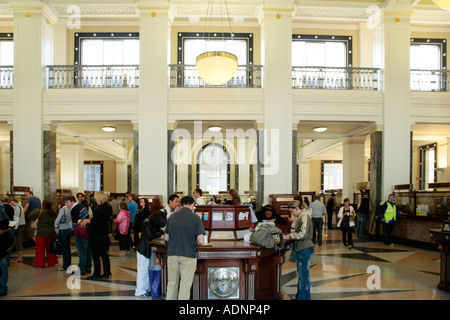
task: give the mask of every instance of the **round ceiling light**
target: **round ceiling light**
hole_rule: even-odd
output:
[[[229,52],[221,51],[209,51],[204,53],[197,56],[196,60],[196,64],[197,70],[200,76],[203,80],[209,84],[214,85],[220,85],[225,83],[229,81],[234,75],[236,71],[238,64],[237,57]]]
[[[112,126],[106,126],[102,127],[102,130],[106,132],[112,132],[116,131],[117,128]]]
[[[327,129],[327,127],[315,127],[314,130],[316,132],[325,132]]]
[[[217,125],[212,125],[214,126],[211,126],[208,128],[210,131],[217,132],[222,130],[222,127]]]
[[[450,10],[450,0],[433,0],[434,3],[441,8],[446,10]]]

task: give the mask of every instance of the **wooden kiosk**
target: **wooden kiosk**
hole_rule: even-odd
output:
[[[208,234],[208,243],[197,247],[197,268],[194,278],[191,299],[196,300],[265,300],[281,298],[281,271],[285,258],[285,252],[290,249],[290,240],[285,241],[284,249],[278,250],[256,246],[247,241],[241,240],[242,235],[248,232],[252,224],[249,206],[214,205],[212,206],[197,206],[194,211],[202,220],[204,227]],[[164,296],[167,291],[167,246],[162,239],[150,241],[156,253],[160,257],[162,270],[161,292]]]

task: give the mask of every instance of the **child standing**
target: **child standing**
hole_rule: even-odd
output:
[[[128,234],[130,219],[130,213],[127,209],[127,203],[123,201],[119,204],[120,211],[114,221],[115,224],[113,228],[118,230],[119,236],[119,247],[121,251],[119,255],[124,256],[129,252],[128,238]]]

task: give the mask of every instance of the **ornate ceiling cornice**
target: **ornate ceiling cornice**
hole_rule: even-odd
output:
[[[293,20],[313,20],[317,19],[341,20],[351,22],[357,22],[366,21],[372,13],[368,7],[359,6],[357,7],[342,6],[328,7],[308,5],[296,6],[292,13]],[[78,6],[82,18],[100,18],[105,19],[112,18],[126,18],[130,19],[139,17],[140,11],[137,5],[132,3],[114,4],[92,4],[80,3]],[[418,6],[415,9],[410,19],[414,23],[437,23],[450,24],[450,11],[441,10],[427,5]],[[205,17],[208,9],[208,5],[199,5],[184,3],[171,3],[170,7],[174,18],[198,18]],[[228,6],[228,12],[231,18],[248,18],[257,20],[263,8],[258,4],[254,5],[248,4],[233,4]],[[65,3],[57,4],[46,4],[55,14],[57,18],[68,18],[72,13],[69,9],[70,5]],[[9,4],[0,5],[0,18],[13,18],[13,12]],[[225,17],[226,13],[225,8],[218,6],[214,6],[211,12],[213,17]],[[279,11],[286,10],[280,7]],[[277,8],[271,8],[271,10],[277,10]]]

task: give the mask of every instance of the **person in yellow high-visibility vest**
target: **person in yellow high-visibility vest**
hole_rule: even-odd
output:
[[[387,245],[393,246],[392,235],[393,229],[397,218],[397,214],[403,214],[397,206],[395,202],[395,197],[393,194],[389,194],[388,199],[382,206],[380,209],[379,218],[384,225],[384,237],[385,235],[384,243]]]

